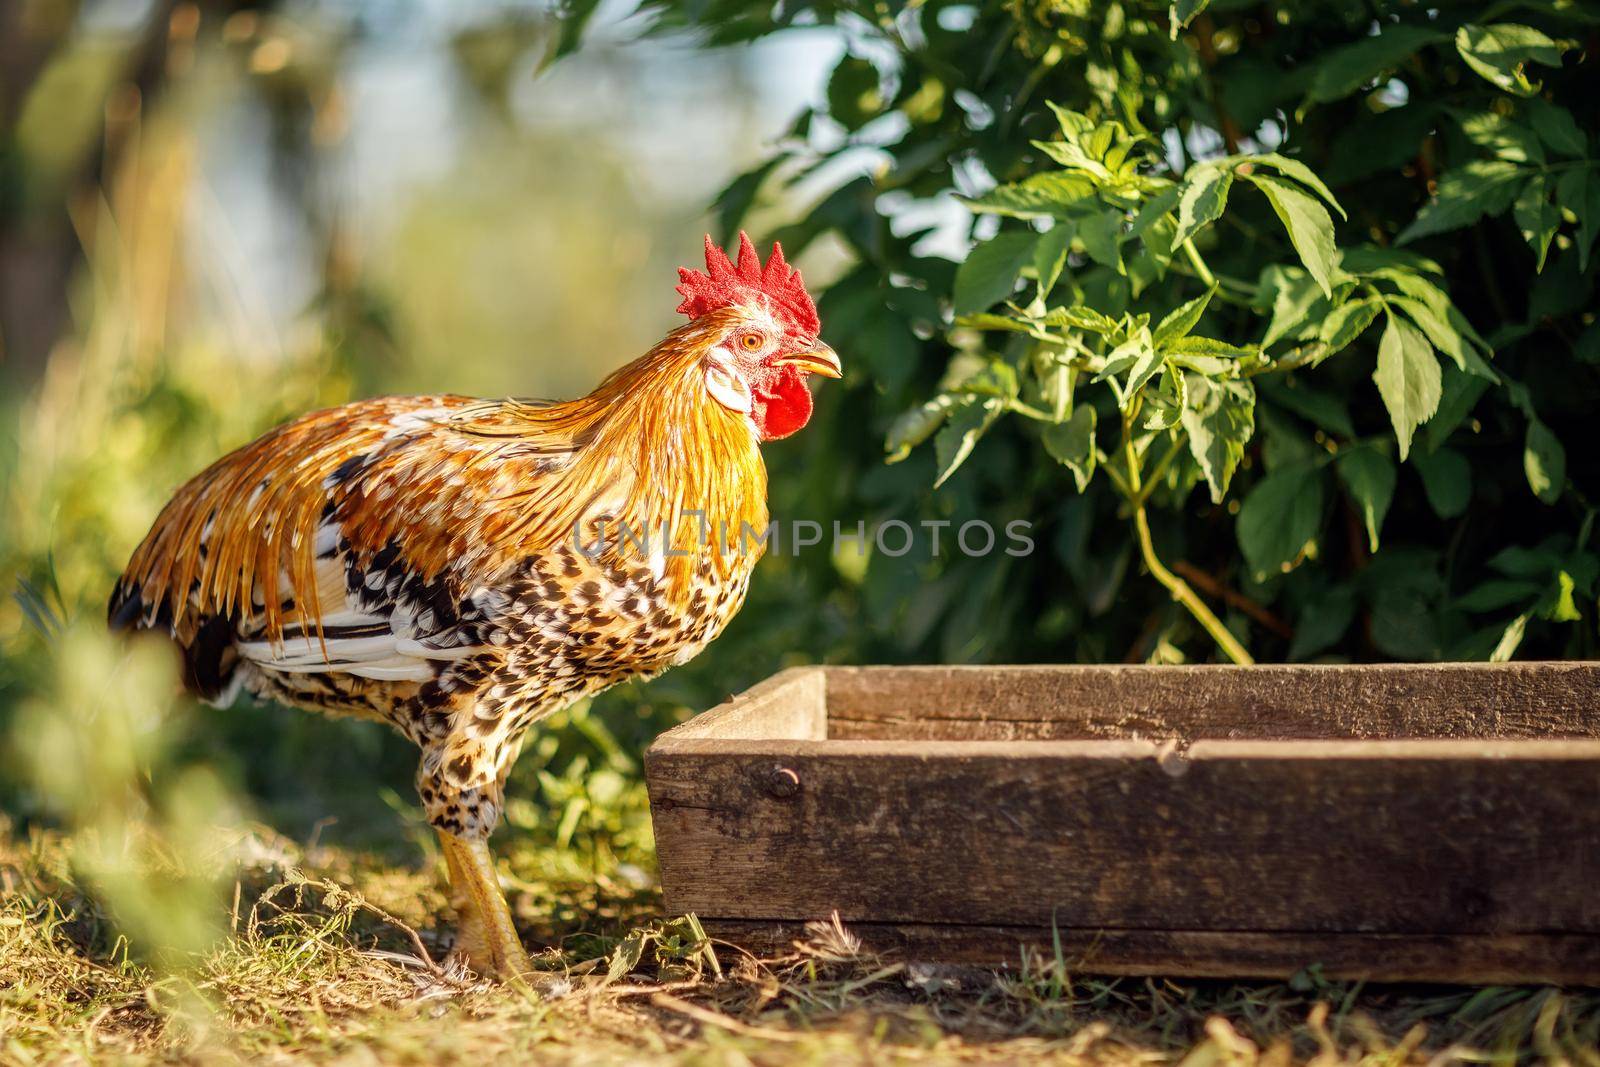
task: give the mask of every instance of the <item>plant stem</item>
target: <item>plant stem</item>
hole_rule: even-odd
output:
[[[1185,433],[1179,432],[1174,434],[1171,444],[1167,451],[1151,470],[1148,477],[1143,479],[1144,485],[1136,493],[1132,503],[1142,506],[1157,486],[1159,481],[1182,451],[1185,444]]]
[[[1327,352],[1327,344],[1319,340],[1306,343],[1286,353],[1279,359],[1252,367],[1244,371],[1241,376],[1248,378],[1262,374],[1289,372],[1315,362]]]
[[[1218,287],[1218,283],[1216,278],[1197,250],[1193,243],[1192,238],[1187,238],[1183,244],[1183,251],[1201,281],[1209,287]]]
[[[1054,424],[1062,421],[1052,414],[1034,407],[1019,399],[1012,398],[1007,401],[1008,410],[1033,420]]]
[[[1133,512],[1133,519],[1142,557],[1148,570],[1191,615],[1201,625],[1234,664],[1251,665],[1254,661],[1250,654],[1196,593],[1188,583],[1168,569],[1156,554],[1146,512],[1138,459],[1134,447],[1130,421],[1125,421],[1123,438],[1127,467],[1128,499]]]

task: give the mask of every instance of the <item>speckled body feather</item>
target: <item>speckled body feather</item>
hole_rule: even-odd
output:
[[[741,604],[761,544],[738,533],[766,527],[766,479],[751,418],[714,401],[705,389],[705,354],[733,327],[735,312],[712,308],[579,400],[561,403],[487,402],[452,396],[376,399],[316,413],[282,426],[219,461],[181,488],[137,549],[110,602],[114,625],[167,631],[183,650],[189,687],[222,703],[239,690],[299,706],[387,721],[421,746],[418,791],[434,824],[451,833],[480,838],[498,821],[503,780],[528,725],[579,697],[688,660],[717,635]]]

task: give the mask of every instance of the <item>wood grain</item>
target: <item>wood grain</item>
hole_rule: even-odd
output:
[[[989,962],[1056,925],[1097,945],[1093,965],[1105,972],[1280,976],[1315,961],[1350,976],[1466,981],[1596,980],[1600,954],[1600,664],[1558,664],[1351,667],[805,668],[788,672],[661,738],[645,755],[667,909],[736,931],[779,930],[835,912],[893,945]]]
[[[1481,984],[1540,983],[1600,986],[1600,936],[1549,934],[1499,935],[1430,935],[1263,933],[1252,931],[1172,931],[1059,929],[998,926],[855,923],[845,927],[866,952],[893,961],[929,961],[1003,968],[1018,968],[1026,952],[1035,959],[1052,960],[1056,938],[1072,974],[1286,979],[1313,966],[1327,979],[1396,982],[1440,982]],[[781,955],[809,937],[802,921],[705,920],[708,935],[760,954]]]
[[[1600,741],[1198,743],[1179,760],[1144,742],[941,743],[821,742],[762,743],[703,740],[651,756],[648,770],[667,910],[723,918],[778,919],[840,912],[845,920],[1163,929],[1425,933],[1600,932]],[[784,769],[798,781],[792,796],[775,795],[772,776]]]
[[[697,716],[662,737],[668,745],[687,738],[765,738],[822,739],[826,737],[825,676],[821,669],[802,667],[785,670],[761,682],[716,708]]]
[[[1212,737],[1600,737],[1600,663],[1530,663],[1350,666],[1109,666],[826,668],[830,737],[853,738],[1030,740],[1081,737],[1189,738]]]

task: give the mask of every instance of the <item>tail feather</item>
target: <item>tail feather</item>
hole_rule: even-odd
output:
[[[140,586],[136,582],[127,587],[120,580],[114,588],[108,604],[107,615],[108,626],[113,632],[135,630],[144,611],[144,606],[140,596]]]
[[[183,648],[184,673],[183,678],[186,688],[204,699],[215,701],[228,689],[239,661],[235,646],[235,625],[228,617],[214,614],[202,623],[187,646]]]
[[[153,614],[141,596],[141,586],[137,583],[125,584],[119,580],[110,597],[107,614],[108,627],[114,632],[131,632],[147,629],[164,633],[178,645],[182,658],[182,680],[186,689],[205,700],[218,701],[230,690],[239,660],[235,647],[236,631],[234,620],[221,614],[212,615],[201,622],[187,642],[172,632],[170,608],[163,603]]]

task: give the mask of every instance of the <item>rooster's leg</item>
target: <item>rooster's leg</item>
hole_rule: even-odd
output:
[[[461,838],[439,829],[438,836],[447,864],[451,885],[451,900],[458,917],[456,951],[463,954],[472,968],[482,974],[510,978],[531,972],[531,966],[515,929],[509,908],[499,888],[493,858],[486,841]]]

